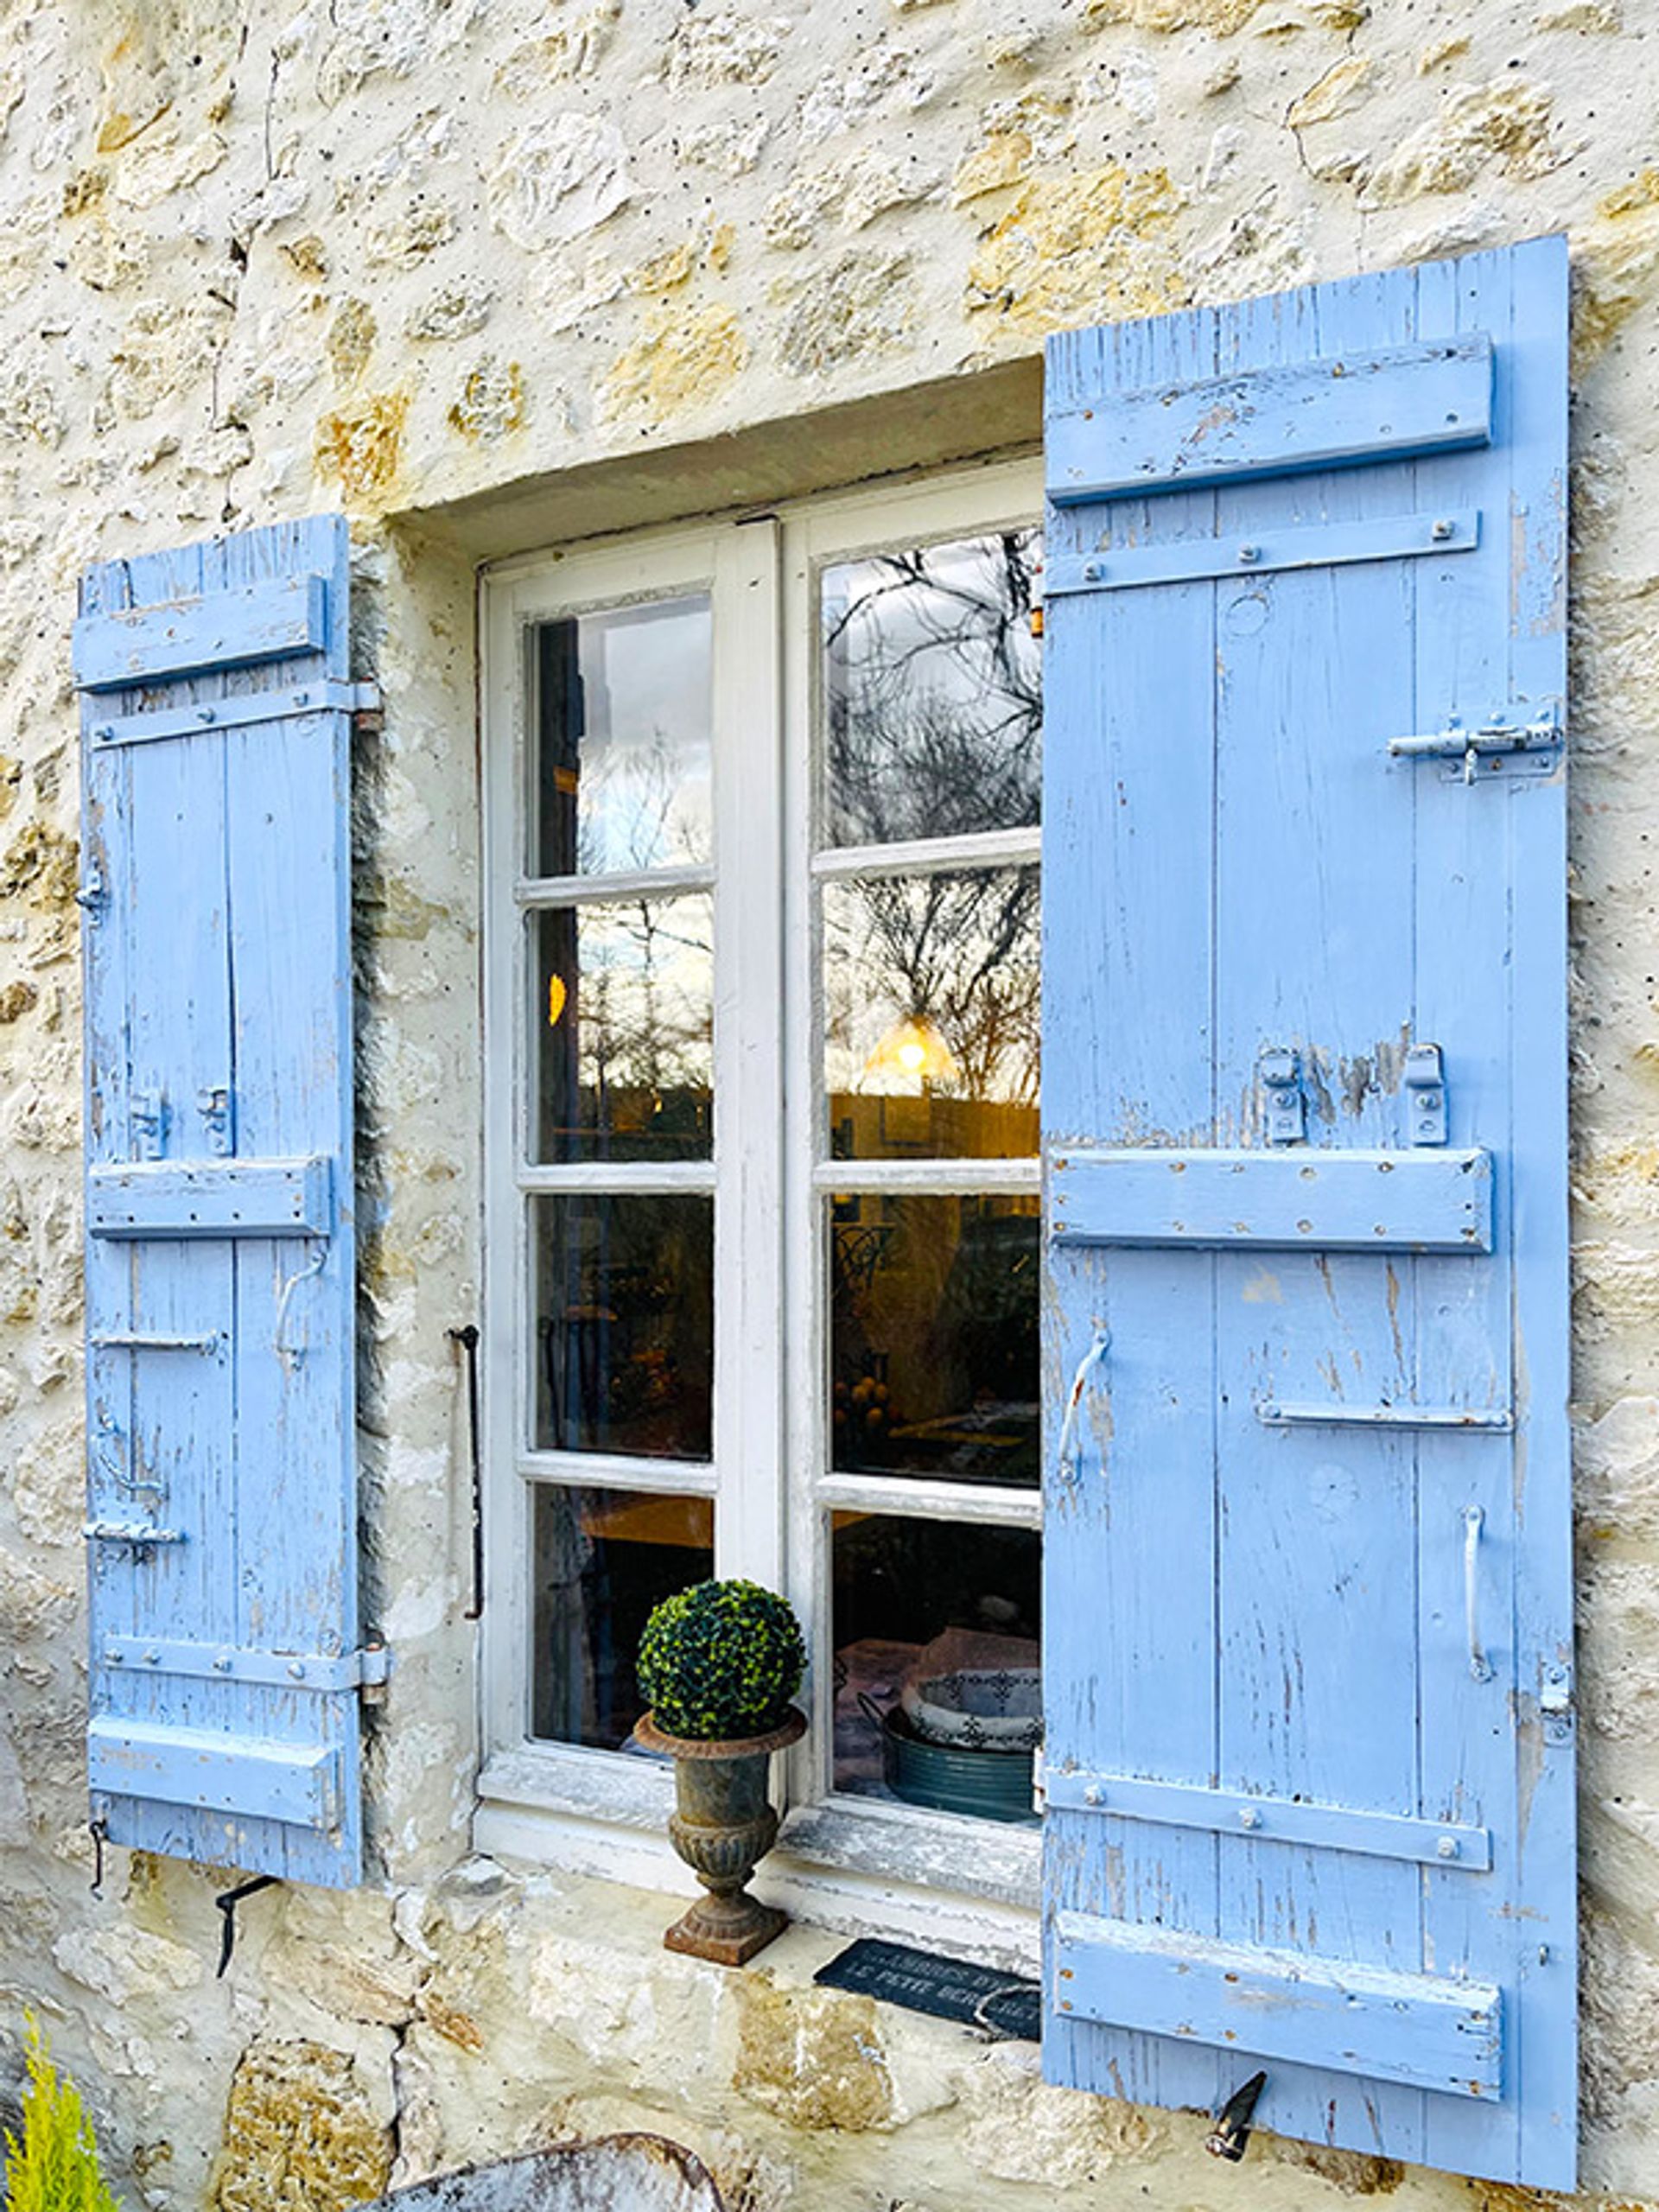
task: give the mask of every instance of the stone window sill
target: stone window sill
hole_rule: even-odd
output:
[[[969,1958],[1011,1972],[1033,1974],[1038,1963],[1040,1831],[834,1797],[822,1804],[794,1808],[785,1817],[779,1844],[756,1875],[755,1891],[804,1923],[851,1936],[878,1935]],[[480,1774],[474,1847],[488,1856],[602,1878],[677,1897],[696,1894],[696,1879],[674,1853],[665,1834],[673,1778],[656,1764],[528,1746],[495,1755]]]

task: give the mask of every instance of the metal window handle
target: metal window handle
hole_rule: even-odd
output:
[[[1492,1680],[1494,1671],[1481,1640],[1478,1615],[1478,1551],[1484,1516],[1482,1508],[1471,1505],[1465,1510],[1464,1569],[1465,1622],[1471,1678],[1480,1684]]]
[[[1109,1330],[1097,1327],[1092,1343],[1077,1365],[1067,1399],[1058,1444],[1058,1459],[1061,1478],[1073,1480],[1077,1471],[1076,1441],[1081,1402],[1091,1374],[1109,1352],[1112,1341]]]

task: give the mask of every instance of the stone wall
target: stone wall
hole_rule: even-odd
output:
[[[739,1978],[662,1954],[660,1897],[466,1857],[474,1745],[458,1380],[444,1329],[475,1309],[478,1266],[477,860],[472,566],[502,492],[573,470],[862,402],[872,452],[917,385],[1031,359],[1048,327],[1207,301],[1566,227],[1575,264],[1574,915],[1586,2186],[1611,2202],[1659,2202],[1659,1425],[1650,1350],[1659,1317],[1659,972],[1652,871],[1659,813],[1659,437],[1652,395],[1659,328],[1659,13],[1649,0],[880,0],[739,7],[701,0],[0,0],[0,2037],[35,2007],[87,2090],[133,2208],[329,2208],[400,2177],[572,2131],[653,2125],[705,2152],[741,2212],[921,2212],[1150,2204],[1205,2212],[1240,2191],[1274,2212],[1388,2193],[1411,2212],[1533,2203],[1522,2194],[1267,2142],[1236,2176],[1201,2157],[1197,2124],[1041,2088],[1028,2054],[808,1986],[830,1939],[803,1929]],[[389,712],[358,773],[366,1597],[400,1663],[369,1753],[378,1887],[251,1899],[232,1972],[218,1982],[212,1875],[117,1855],[105,1899],[91,1898],[84,1813],[74,712],[67,649],[75,575],[88,559],[342,502],[355,518],[365,659],[378,666]]]

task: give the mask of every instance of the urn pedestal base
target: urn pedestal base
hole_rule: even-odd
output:
[[[787,1722],[767,1735],[711,1742],[674,1737],[658,1728],[649,1714],[639,1724],[635,1736],[648,1747],[672,1754],[676,1763],[677,1807],[669,1821],[669,1834],[677,1853],[695,1872],[709,1895],[690,1907],[664,1935],[664,1948],[729,1966],[741,1965],[774,1939],[788,1923],[788,1915],[747,1895],[747,1885],[756,1864],[776,1841],[779,1819],[766,1796],[771,1754],[798,1740],[806,1727],[804,1715],[792,1711]]]

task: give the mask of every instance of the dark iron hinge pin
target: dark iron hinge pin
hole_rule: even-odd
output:
[[[259,1876],[215,1897],[214,1902],[222,1916],[221,1939],[216,1978],[223,1978],[232,1958],[236,1936],[236,1908],[239,1903],[261,1891],[276,1885],[278,1878],[268,1874]]]
[[[1205,2139],[1205,2149],[1214,2156],[1236,2164],[1243,2158],[1252,2132],[1251,2124],[1255,2107],[1268,2079],[1265,2071],[1258,2071],[1235,2091],[1217,2116],[1214,2127]]]

